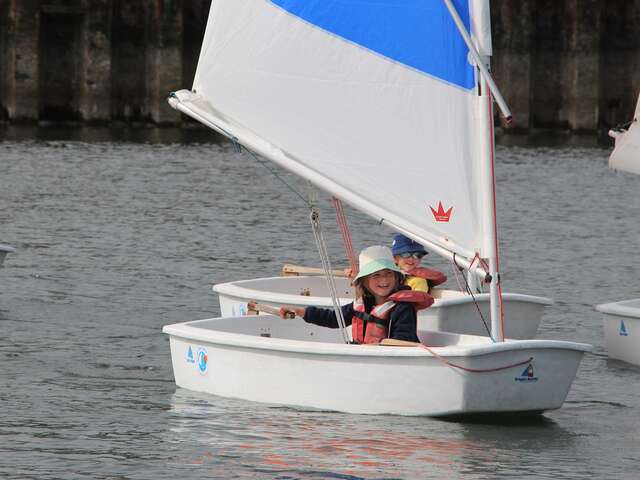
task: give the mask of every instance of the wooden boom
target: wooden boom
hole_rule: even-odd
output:
[[[307,267],[298,265],[288,264],[283,265],[281,276],[286,276],[313,275],[324,275],[325,273],[324,269],[315,267]],[[332,270],[331,272],[333,276],[340,277],[345,277],[347,276],[343,270]]]

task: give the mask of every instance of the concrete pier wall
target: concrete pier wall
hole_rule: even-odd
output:
[[[0,123],[23,123],[138,124],[177,125],[191,122],[168,107],[165,98],[169,91],[191,86],[211,0],[0,0]],[[533,132],[541,130],[596,133],[631,119],[640,87],[640,0],[492,0],[493,48],[492,71],[515,117],[513,132]]]
[[[494,53],[492,68],[497,82],[514,113],[514,131],[534,131],[538,129],[549,129],[583,133],[608,130],[612,126],[631,121],[640,88],[640,0],[493,0],[491,4],[493,29]]]

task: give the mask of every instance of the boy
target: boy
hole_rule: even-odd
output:
[[[428,253],[422,245],[401,234],[394,235],[392,246],[392,252],[395,263],[402,271],[406,275],[404,284],[412,288],[411,290],[429,292],[431,288],[446,281],[446,276],[438,271],[420,267],[421,259]]]

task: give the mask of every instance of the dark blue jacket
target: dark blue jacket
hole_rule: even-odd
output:
[[[417,332],[417,313],[412,303],[398,302],[391,312],[389,319],[389,337],[394,339],[418,342]],[[305,308],[304,320],[309,323],[330,328],[338,328],[339,324],[333,309],[321,308],[310,306]],[[341,306],[343,315],[346,325],[351,325],[354,314],[354,309],[353,302]],[[375,305],[370,301],[365,301],[365,310],[368,314]]]

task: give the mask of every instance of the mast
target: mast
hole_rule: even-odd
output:
[[[451,0],[443,0],[453,19],[455,24],[459,31],[485,81],[491,89],[500,109],[504,116],[507,123],[511,123],[512,119],[512,115],[503,97],[488,70],[488,57],[492,55],[491,36],[490,11],[488,0],[469,0],[471,9],[474,13],[473,20],[473,27],[475,31],[475,40],[478,45],[478,50],[475,46],[460,17]]]
[[[504,336],[502,320],[502,306],[499,267],[496,209],[495,195],[494,158],[494,147],[492,105],[492,97],[487,84],[483,79],[481,82],[482,92],[479,98],[479,121],[481,128],[480,142],[482,154],[481,159],[485,166],[484,170],[486,179],[482,193],[484,198],[483,204],[487,206],[483,216],[485,231],[485,242],[484,251],[489,264],[490,286],[491,337],[496,341],[500,342],[504,341]]]
[[[478,73],[479,90],[478,103],[479,140],[481,153],[480,158],[482,175],[483,219],[484,241],[483,250],[489,265],[490,285],[490,305],[492,338],[498,342],[504,341],[501,293],[499,267],[494,168],[495,164],[494,154],[495,150],[493,124],[492,94],[490,84],[494,85],[487,69],[483,68]],[[473,2],[475,25],[481,32],[490,31],[490,19],[489,2],[485,0],[477,0]],[[483,66],[488,66],[492,48],[490,41],[490,35],[479,35],[476,39]]]
[[[489,60],[492,53],[489,0],[470,0],[473,35],[473,40],[466,29],[451,0],[443,0],[476,63],[478,88],[477,108],[478,116],[480,179],[481,183],[483,238],[482,252],[488,261],[490,279],[491,337],[498,342],[504,341],[498,249],[494,165],[494,153],[495,149],[493,125],[492,90],[507,122],[511,122],[511,113],[488,70]]]

